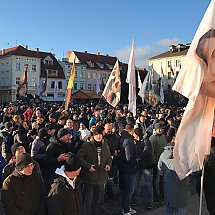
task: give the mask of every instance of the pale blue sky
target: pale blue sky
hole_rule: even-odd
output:
[[[157,54],[168,50],[168,45],[176,43],[190,43],[203,16],[211,0],[106,0],[33,0],[8,0],[6,1],[1,1],[0,38],[0,49],[17,45],[28,45],[29,49],[33,49],[38,46],[41,51],[45,51],[49,52],[53,49],[58,59],[66,55],[67,50],[86,51],[93,53],[98,51],[102,54],[107,54],[119,57],[123,62],[127,62],[133,37],[135,38],[136,56],[137,66],[142,66],[145,60]]]

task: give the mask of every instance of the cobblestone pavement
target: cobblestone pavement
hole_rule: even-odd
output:
[[[105,203],[103,203],[100,211],[100,215],[120,215],[121,213],[121,196],[119,192],[117,192],[114,198],[109,200]],[[138,215],[144,214],[145,215],[162,215],[164,214],[164,210],[165,208],[163,203],[159,203],[155,204],[153,209],[149,210],[146,209],[146,207],[144,207],[144,195],[142,195],[141,198],[142,198],[142,202],[138,203],[136,206],[132,206],[132,208],[136,210]],[[186,215],[199,215],[199,198],[197,194],[192,193],[191,197],[190,195],[190,200],[188,208]],[[208,215],[207,209],[206,208],[205,199],[203,199],[203,204],[202,215]]]

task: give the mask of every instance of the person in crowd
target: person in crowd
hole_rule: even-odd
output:
[[[93,132],[93,137],[89,141],[84,143],[78,153],[81,158],[82,162],[81,178],[83,179],[84,185],[83,189],[84,201],[84,209],[85,215],[99,215],[99,208],[103,189],[107,178],[107,174],[110,170],[112,162],[110,151],[108,144],[104,141],[103,136],[103,126],[96,126]]]
[[[53,182],[55,175],[55,170],[63,165],[65,161],[68,157],[70,152],[74,152],[73,151],[71,143],[71,135],[69,131],[65,128],[63,128],[59,130],[56,137],[52,139],[52,141],[47,147],[46,152],[46,156],[47,176],[47,182],[49,187],[52,182]]]
[[[134,201],[138,200],[139,202],[140,200],[140,185],[142,174],[145,180],[147,191],[147,197],[146,201],[148,209],[152,209],[154,200],[153,191],[153,185],[152,181],[153,177],[153,170],[154,156],[153,149],[151,143],[148,138],[148,135],[145,131],[145,134],[141,128],[135,128],[134,130],[134,134],[133,134],[135,142],[137,153],[138,164],[136,180],[134,192]]]
[[[134,126],[130,124],[126,124],[125,128],[121,133],[121,138],[120,143],[121,141],[120,156],[120,163],[119,165],[120,175],[122,186],[122,211],[123,215],[128,215],[137,213],[136,212],[136,211],[130,207],[131,203],[131,198],[134,191],[135,184],[136,180],[137,168],[137,153],[133,138],[134,128]]]
[[[12,134],[13,129],[13,125],[11,121],[7,121],[9,122],[4,123],[4,129],[0,131],[0,136],[2,137],[1,152],[2,155],[6,161],[8,163],[11,158],[12,154],[11,153],[11,146],[13,145],[14,141]]]
[[[14,130],[17,130],[22,121],[21,116],[19,115],[14,115],[12,119],[13,121],[13,126]]]
[[[44,172],[45,168],[45,159],[46,147],[46,143],[45,143],[47,135],[48,135],[46,130],[45,128],[41,128],[38,133],[35,140],[32,142],[31,147],[31,155],[34,160],[37,161],[39,165],[42,172]]]
[[[174,138],[173,141],[165,147],[165,148],[159,159],[158,164],[158,170],[162,172],[159,173],[162,174],[164,178],[164,200],[166,208],[164,214],[167,215],[185,215],[187,209],[189,197],[189,177],[184,178],[186,179],[180,180],[178,177],[175,171],[174,159],[173,154],[174,142]]]
[[[168,143],[166,137],[163,133],[163,129],[161,124],[160,123],[156,123],[154,126],[155,134],[152,135],[149,139],[152,145],[154,154],[154,158],[155,158],[154,162],[153,175],[153,182],[154,200],[157,201],[162,201],[163,197],[163,180],[162,176],[158,174],[158,170],[157,166],[158,162],[160,156],[164,150],[164,148],[167,144]]]
[[[108,179],[106,185],[106,195],[107,199],[113,197],[113,191],[114,177],[116,177],[117,173],[116,173],[118,168],[119,158],[118,152],[119,146],[119,138],[115,135],[117,134],[112,133],[113,125],[110,123],[106,123],[104,129],[104,138],[105,142],[107,142],[111,153],[112,159],[112,165],[110,170],[108,174]],[[114,180],[117,181],[117,179]]]
[[[28,135],[30,125],[29,124],[27,121],[23,121],[20,125],[14,136],[14,143],[20,142],[18,143],[23,143],[27,152],[30,152],[30,143],[32,143],[33,142],[35,133],[30,133],[32,134]]]
[[[26,153],[26,151],[23,144],[16,142],[18,143],[14,143],[11,148],[12,156],[8,164],[3,168],[2,173],[1,179],[2,183],[10,174],[12,174],[15,169],[16,159],[19,154]],[[34,161],[34,166],[33,171],[36,172],[36,173],[41,175],[41,172],[39,164],[34,160],[33,163]]]
[[[83,122],[80,122],[80,128],[79,129],[81,140],[86,141],[87,141],[87,140],[91,134],[89,130],[88,130]]]
[[[16,167],[13,173],[8,177],[4,180],[2,188],[2,200],[4,211],[6,215],[36,215],[34,214],[41,215],[46,215],[46,203],[44,186],[40,175],[33,172],[34,164],[33,160],[28,153],[23,153],[18,155],[16,159]]]
[[[81,183],[79,178],[78,177],[79,174],[81,170],[81,162],[80,158],[76,155],[72,154],[65,160],[65,164],[61,166],[62,167],[56,169],[55,173],[56,173],[57,177],[51,186],[51,189],[48,195],[47,201],[48,211],[48,215],[71,215],[69,214],[78,215],[83,215],[83,204],[81,191],[80,187]]]

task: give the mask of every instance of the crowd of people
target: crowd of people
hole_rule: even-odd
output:
[[[114,187],[118,187],[121,194],[121,214],[128,215],[138,213],[131,206],[137,204],[142,204],[142,197],[146,203],[145,207],[149,210],[153,208],[156,202],[165,202],[165,215],[185,215],[189,200],[189,192],[190,186],[189,177],[180,180],[175,171],[173,151],[174,147],[174,139],[184,112],[183,108],[163,105],[154,108],[145,104],[139,106],[135,117],[129,112],[127,106],[118,106],[114,108],[108,105],[88,104],[71,106],[68,111],[58,104],[41,103],[37,104],[28,104],[21,102],[4,104],[0,105],[0,134],[1,152],[0,157],[1,191],[3,210],[6,215],[65,215],[69,214],[80,215],[98,215],[102,202],[111,199],[116,195]],[[206,161],[205,168],[206,178],[204,186],[207,205],[210,215],[215,214],[215,195],[213,183],[215,176],[215,156],[214,152],[215,142],[215,130],[213,126],[211,154]],[[147,195],[141,196],[141,182],[144,177]],[[198,178],[201,174],[193,174]]]

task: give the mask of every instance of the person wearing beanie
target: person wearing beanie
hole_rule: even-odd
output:
[[[2,172],[1,181],[2,182],[11,174],[12,174],[15,169],[16,159],[17,156],[23,153],[27,153],[26,152],[24,145],[22,143],[16,142],[18,143],[14,143],[11,148],[12,156],[9,162],[4,168]],[[34,167],[33,171],[36,173],[41,175],[41,171],[38,163],[34,160],[33,163],[34,161]]]
[[[45,215],[45,191],[41,176],[33,171],[34,166],[34,162],[29,153],[22,153],[17,156],[16,161],[16,167],[13,173],[8,177],[4,180],[2,188],[2,201],[5,214],[10,215],[15,215],[13,214],[22,215],[26,214],[31,215]]]
[[[47,147],[46,152],[46,160],[47,176],[46,174],[47,180],[47,186],[50,187],[50,186],[53,181],[55,177],[55,170],[63,165],[64,165],[65,160],[68,158],[68,153],[72,152],[73,153],[74,152],[74,148],[75,146],[71,144],[71,135],[67,128],[61,128],[58,132],[56,137],[52,138],[50,143]]]
[[[84,182],[83,192],[84,200],[84,210],[85,214],[90,215],[98,215],[102,192],[104,187],[104,185],[107,179],[107,174],[110,170],[112,164],[112,160],[110,150],[108,144],[104,141],[103,137],[104,133],[104,129],[103,126],[96,126],[93,132],[93,137],[90,138],[88,142],[83,143],[82,147],[78,152],[78,154],[81,158],[82,164],[81,177]]]
[[[47,201],[48,211],[48,215],[60,215],[58,214],[66,215],[70,215],[71,213],[75,215],[83,215],[83,207],[81,191],[80,186],[80,181],[78,178],[78,176],[81,170],[81,162],[80,157],[74,154],[69,154],[68,158],[65,160],[65,164],[61,166],[62,167],[56,169],[55,173],[56,173],[57,177],[54,181],[51,186],[51,189],[48,195]]]
[[[163,128],[161,124],[159,123],[155,123],[154,126],[155,133],[152,135],[151,135],[149,139],[152,145],[154,156],[153,178],[153,184],[154,200],[159,202],[161,200],[162,202],[163,198],[163,177],[159,174],[157,166],[160,155],[163,153],[165,145],[166,147],[168,143],[166,136],[163,133]]]
[[[31,155],[35,161],[36,160],[39,164],[42,172],[43,174],[45,167],[45,161],[46,145],[46,138],[48,134],[45,128],[41,128],[38,132],[38,133],[35,140],[32,142],[31,147]]]
[[[140,201],[140,184],[142,176],[143,175],[147,190],[147,209],[152,209],[154,200],[153,193],[153,185],[152,181],[153,175],[153,168],[154,156],[152,146],[147,136],[146,132],[143,131],[141,127],[139,128],[135,128],[134,130],[134,134],[133,134],[136,147],[138,164],[137,167],[137,172],[135,186],[133,196],[133,201]]]

